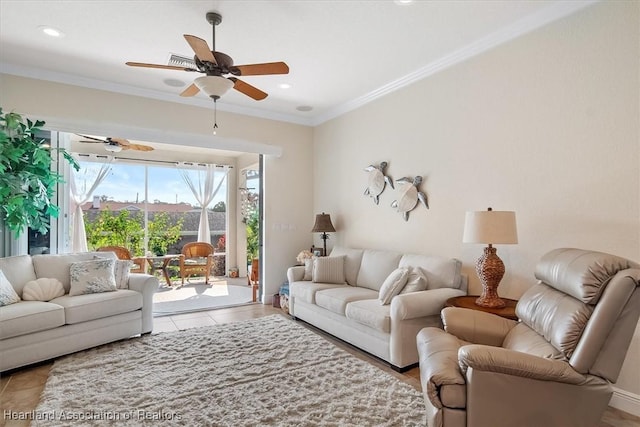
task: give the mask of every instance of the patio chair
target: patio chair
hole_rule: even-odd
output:
[[[126,247],[118,246],[104,246],[97,249],[97,251],[102,252],[114,252],[119,260],[129,260],[133,261],[134,267],[130,269],[130,273],[146,273],[146,258],[142,257],[132,257],[131,253]]]
[[[191,242],[193,243],[188,243],[183,246],[179,260],[180,273],[183,286],[184,284],[185,277],[196,274],[205,276],[205,284],[208,284],[209,276],[214,263],[214,248],[211,244],[204,242]]]
[[[252,302],[257,302],[257,293],[259,286],[259,260],[254,258],[252,261],[250,274],[247,275],[248,285],[252,287]]]

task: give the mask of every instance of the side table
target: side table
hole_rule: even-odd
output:
[[[461,296],[448,299],[445,304],[445,307],[454,307],[465,308],[489,313],[513,320],[519,320],[515,312],[515,308],[518,301],[505,298],[500,298],[506,303],[505,307],[499,308],[495,308],[483,307],[475,304],[475,301],[479,296]]]

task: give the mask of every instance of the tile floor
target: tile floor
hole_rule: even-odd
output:
[[[44,387],[52,362],[47,362],[40,365],[25,368],[0,376],[0,411],[3,415],[0,419],[0,426],[12,427],[17,426],[29,426],[27,421],[5,419],[4,412],[8,410],[25,412],[35,409],[39,401],[40,394]],[[179,330],[196,327],[219,324],[261,317],[273,314],[282,314],[282,310],[259,304],[252,305],[154,318],[154,333]],[[378,360],[338,340],[311,328],[350,353],[377,366],[419,390],[420,388],[419,369],[415,368],[403,373],[397,373]],[[640,418],[610,407],[606,412],[597,427],[640,427]]]

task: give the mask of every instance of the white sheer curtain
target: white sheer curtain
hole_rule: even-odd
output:
[[[95,189],[107,177],[110,170],[113,157],[108,157],[106,162],[102,164],[93,182],[89,182],[86,176],[82,178],[78,175],[81,173],[71,168],[70,190],[71,202],[71,207],[73,211],[72,224],[72,244],[71,248],[73,252],[87,252],[88,250],[83,216],[82,205],[90,200]],[[82,188],[79,188],[79,183],[75,180],[80,180],[83,179]],[[87,185],[90,188],[86,190]]]
[[[201,169],[197,169],[197,187],[188,170],[184,168],[179,164],[181,174],[185,182],[189,187],[201,207],[200,219],[198,233],[198,241],[201,242],[211,243],[211,233],[209,224],[207,208],[214,198],[220,189],[227,175],[229,170],[228,166],[206,165]],[[216,176],[220,177],[216,186]]]

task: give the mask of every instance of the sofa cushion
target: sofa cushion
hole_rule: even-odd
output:
[[[317,305],[330,311],[344,316],[347,304],[354,301],[366,299],[371,299],[376,300],[379,292],[365,288],[346,286],[341,287],[327,289],[316,292],[315,296],[316,304]]]
[[[421,267],[411,267],[409,273],[406,284],[399,293],[402,294],[423,291],[427,289],[428,285],[428,280]]]
[[[142,307],[142,294],[138,292],[130,290],[118,290],[113,292],[97,293],[73,296],[66,295],[50,301],[64,307],[65,319],[67,324],[73,324],[134,311]]]
[[[331,256],[329,257],[319,257],[314,259],[312,278],[312,282],[323,283],[345,284],[344,266],[345,256]]]
[[[380,289],[378,299],[381,305],[386,305],[390,304],[391,300],[394,296],[398,295],[407,282],[409,272],[409,268],[396,268],[385,280]]]
[[[354,249],[338,246],[333,248],[330,256],[345,256],[345,276],[346,280],[349,285],[356,286],[357,282],[357,278],[361,263],[363,254],[363,249]]]
[[[456,259],[447,258],[436,256],[431,256],[415,254],[404,254],[399,263],[399,267],[421,267],[427,279],[427,289],[450,288],[459,289],[463,282],[461,274],[461,262]]]
[[[290,296],[305,302],[309,304],[315,304],[315,295],[317,291],[339,287],[343,287],[348,285],[340,284],[335,284],[317,283],[304,281],[302,282],[294,282],[290,284],[289,288],[290,292]]]
[[[134,265],[133,261],[129,260],[116,260],[114,267],[114,275],[117,289],[128,289],[129,275],[131,269]]]
[[[70,288],[69,295],[72,296],[93,293],[111,292],[117,289],[115,280],[114,271],[115,259],[95,259],[88,261],[83,261],[75,262],[70,265]]]
[[[2,270],[5,276],[19,295],[21,295],[24,285],[29,281],[37,279],[32,262],[32,257],[29,255],[21,255],[19,256],[15,256],[0,258],[0,270]]]
[[[370,299],[366,300],[360,300],[348,303],[345,312],[346,317],[359,323],[368,326],[384,333],[390,333],[391,328],[390,311],[390,305],[380,305],[379,301]]]
[[[54,303],[37,301],[22,301],[19,303],[3,307],[0,311],[0,339],[4,339],[50,329],[56,328],[65,324],[65,315],[63,307]]]
[[[390,273],[397,268],[402,254],[390,251],[374,250],[365,249],[363,253],[362,260],[357,278],[357,286],[379,291],[383,283]]]
[[[39,277],[56,278],[62,283],[66,293],[70,291],[70,266],[73,262],[93,260],[97,256],[103,258],[116,259],[115,253],[111,252],[85,252],[87,253],[67,254],[56,254],[36,255],[32,256],[33,263],[33,267],[36,277],[29,280],[34,280]]]
[[[311,281],[313,276],[313,270],[315,257],[311,257],[313,258],[308,258],[304,260],[304,276],[302,280],[307,281]]]
[[[16,292],[14,288],[4,274],[2,270],[0,270],[0,307],[5,306],[16,303],[20,301],[20,296]]]

